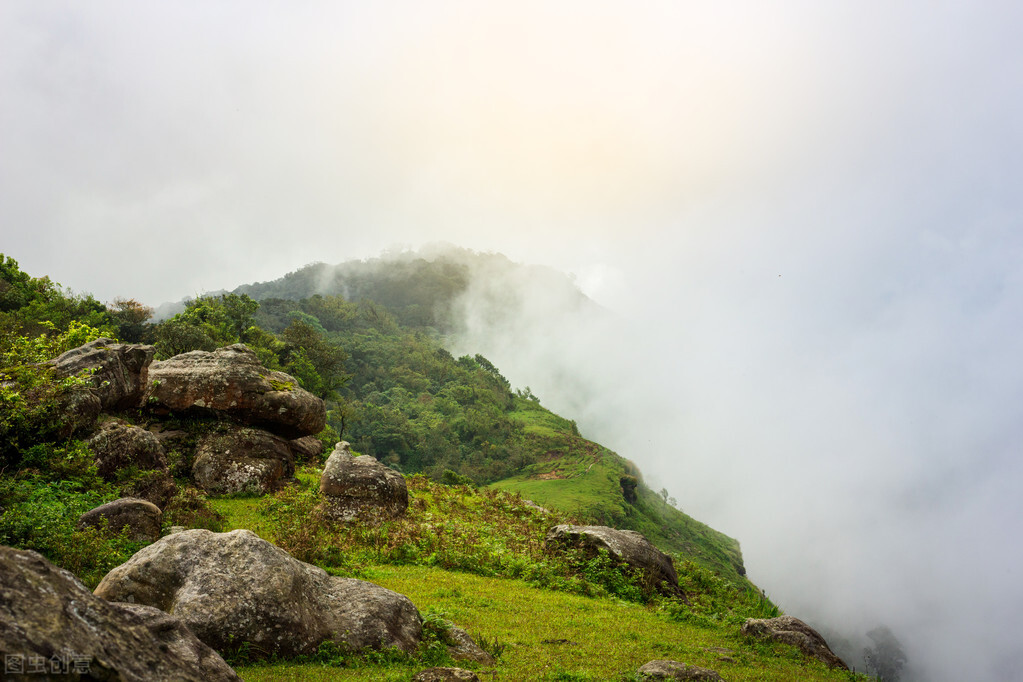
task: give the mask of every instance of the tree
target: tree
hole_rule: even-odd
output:
[[[881,625],[867,632],[867,636],[874,642],[874,646],[864,649],[865,664],[868,672],[875,676],[882,682],[898,682],[907,659],[898,640],[887,626]]]
[[[152,317],[154,310],[150,307],[146,306],[134,299],[115,298],[113,303],[108,308],[111,316],[117,325],[119,339],[124,342],[135,343],[142,341],[146,328],[146,321]]]

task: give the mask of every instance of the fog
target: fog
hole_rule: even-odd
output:
[[[282,3],[8,2],[0,6],[0,249],[27,270],[107,301],[122,295],[153,304],[278,276],[314,261],[333,263],[441,240],[570,273],[604,313],[573,316],[538,278],[479,277],[461,304],[466,317],[457,345],[489,356],[516,386],[527,386],[584,431],[639,464],[652,488],[666,487],[686,512],[741,540],[749,576],[787,611],[848,638],[855,654],[866,630],[884,622],[902,641],[913,680],[1020,679],[1014,615],[1022,609],[1020,528],[1023,362],[1017,349],[1022,308],[1023,46],[1017,36],[1023,13],[1014,3],[754,3],[466,2]],[[497,295],[517,314],[512,323],[482,314]]]

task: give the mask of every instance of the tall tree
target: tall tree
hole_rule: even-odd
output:
[[[882,682],[896,682],[900,679],[902,670],[906,663],[907,659],[899,641],[887,626],[881,625],[865,633],[873,642],[875,646],[864,648],[864,654],[865,662],[868,672],[876,677]]]

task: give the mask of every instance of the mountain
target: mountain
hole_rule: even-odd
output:
[[[586,521],[641,531],[666,551],[677,552],[736,581],[745,574],[738,542],[684,514],[644,484],[641,472],[633,462],[580,435],[575,423],[546,410],[526,389],[515,392],[491,362],[480,354],[454,359],[449,353],[451,334],[466,326],[459,305],[471,289],[480,292],[480,282],[528,282],[530,291],[543,291],[543,301],[556,301],[560,316],[600,312],[599,306],[583,294],[570,278],[549,268],[516,264],[500,254],[481,254],[452,247],[434,247],[427,251],[333,265],[313,264],[273,281],[239,286],[233,292],[262,302],[255,318],[261,327],[279,333],[296,319],[308,319],[349,355],[345,367],[350,376],[342,392],[347,411],[343,431],[356,448],[406,472],[426,472],[438,479],[447,468],[480,484],[523,494],[543,505],[558,507]],[[484,290],[482,316],[513,321],[538,300],[522,296],[523,288]],[[340,414],[330,423],[342,431]]]
[[[747,619],[778,616],[778,609],[746,578],[738,542],[682,513],[667,493],[650,490],[636,464],[581,434],[575,422],[546,408],[528,387],[514,389],[496,364],[483,355],[451,352],[469,311],[504,329],[533,304],[603,315],[563,274],[517,265],[500,256],[448,250],[432,258],[417,253],[337,266],[311,266],[278,280],[188,302],[173,318],[147,325],[145,307],[127,300],[109,308],[21,272],[13,260],[0,257],[0,545],[33,550],[91,587],[150,545],[150,541],[80,524],[79,516],[126,496],[158,501],[165,534],[174,526],[217,531],[246,530],[334,576],[371,580],[413,598],[431,635],[414,655],[321,648],[312,656],[253,664],[267,654],[250,641],[220,649],[247,679],[408,679],[427,664],[452,664],[444,638],[448,619],[472,630],[504,679],[636,679],[637,666],[659,657],[727,670],[728,680],[857,679],[804,657],[788,645],[765,642],[739,631]],[[334,524],[323,516],[319,483],[326,455],[340,438],[405,476],[410,499],[406,517],[378,525]],[[659,594],[640,576],[605,556],[558,550],[546,539],[552,527],[569,521],[637,530],[674,558],[681,593]],[[233,477],[266,471],[259,484],[220,489],[206,480],[214,453],[243,458],[225,469]],[[320,405],[319,421],[297,434],[286,410],[297,405]],[[78,373],[79,359],[111,358],[122,370]],[[126,447],[111,434],[129,434],[151,460],[123,456]],[[234,396],[242,375],[256,389],[248,402]],[[255,451],[276,452],[288,466],[268,467]],[[534,285],[547,295],[545,301],[522,293]],[[268,412],[264,398],[284,401]],[[510,292],[503,285],[517,280],[523,287]],[[152,377],[143,377],[155,353]]]

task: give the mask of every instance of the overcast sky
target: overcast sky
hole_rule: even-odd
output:
[[[0,249],[27,270],[107,301],[122,295],[153,304],[278,276],[314,261],[338,262],[439,240],[572,272],[586,292],[625,320],[610,331],[533,315],[512,345],[471,324],[466,339],[488,345],[514,385],[531,385],[546,403],[577,414],[582,430],[639,463],[653,487],[667,486],[685,510],[741,540],[751,577],[789,612],[860,633],[883,621],[902,639],[918,679],[1020,679],[1017,614],[1023,611],[1020,528],[1023,511],[1023,359],[1019,342],[1023,315],[1023,5],[1007,2],[373,2],[6,2],[0,11]]]

